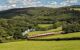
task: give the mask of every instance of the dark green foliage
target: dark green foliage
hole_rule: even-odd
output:
[[[42,7],[38,7],[34,8],[32,7],[30,8],[20,8],[12,9],[4,11],[0,11],[0,36],[2,39],[6,39],[3,41],[10,39],[19,39],[23,38],[22,33],[23,32],[28,29],[30,29],[43,30],[44,31],[45,30],[54,29],[61,26],[63,27],[63,32],[64,30],[66,33],[71,32],[76,32],[80,31],[80,19],[79,21],[80,17],[80,11],[74,10],[72,6],[71,8],[69,7],[55,8],[50,8]],[[53,24],[53,25],[47,28],[42,28],[38,27],[38,24]],[[2,42],[1,38],[0,41],[1,42]],[[11,38],[6,38],[9,37]],[[63,26],[62,25],[63,22]],[[67,23],[64,23],[65,22]]]
[[[66,33],[78,32],[80,32],[80,24],[78,23],[64,23],[62,28],[65,32]]]

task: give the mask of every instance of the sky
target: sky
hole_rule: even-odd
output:
[[[4,10],[14,8],[19,8],[32,7],[43,7],[41,6],[46,7],[50,7],[54,8],[66,6],[75,5],[80,5],[80,0],[0,0],[0,10]]]

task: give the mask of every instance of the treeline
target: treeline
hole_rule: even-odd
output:
[[[65,33],[73,32],[77,32],[80,31],[80,19],[79,21],[80,17],[80,14],[79,16],[80,12],[80,11],[75,10],[69,7],[67,8],[54,8],[56,9],[52,8],[40,7],[36,8],[38,7],[34,8],[24,8],[18,9],[20,8],[14,9],[3,11],[0,12],[0,41],[2,42],[6,40],[10,40],[13,39],[11,40],[15,39],[13,40],[18,39],[22,39],[23,37],[21,33],[28,29],[34,29],[38,31],[39,30],[43,31],[46,30],[50,29],[54,29],[60,26],[62,26],[63,30],[64,32],[65,30]],[[53,24],[53,25],[47,28],[43,28],[45,29],[38,27],[38,24]],[[63,21],[63,25],[62,23]]]
[[[65,33],[66,33],[79,32],[80,32],[80,11],[72,9],[71,8],[68,12],[69,14],[70,12],[72,17],[69,18],[64,21],[62,27],[63,25],[62,29],[63,27],[63,31],[65,31]],[[67,13],[67,12],[66,11],[66,13]]]
[[[65,23],[63,26],[63,31],[64,29],[65,33],[71,33],[76,32],[80,32],[80,24],[78,23]]]
[[[22,32],[23,32],[28,29],[35,28],[35,25],[33,24],[25,17],[16,16],[15,18],[9,19],[0,19],[0,41],[2,42],[6,42],[7,39],[7,41],[10,40],[22,39]]]

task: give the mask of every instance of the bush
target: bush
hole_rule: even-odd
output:
[[[76,32],[80,32],[80,24],[78,23],[66,23],[64,24],[63,24],[62,28],[64,32],[65,30],[65,33],[69,33]]]

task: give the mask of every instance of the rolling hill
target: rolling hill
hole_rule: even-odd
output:
[[[18,8],[6,10],[4,11],[0,11],[0,36],[1,40],[0,38],[1,42],[2,42],[6,40],[12,39],[10,40],[17,39],[22,39],[22,37],[23,37],[21,33],[28,29],[34,29],[38,31],[39,30],[43,30],[43,29],[38,26],[38,24],[51,24],[53,25],[48,27],[50,28],[45,28],[44,30],[48,29],[49,30],[50,29],[54,29],[58,27],[63,25],[64,24],[63,29],[64,28],[63,30],[67,32],[78,32],[80,31],[79,29],[80,27],[79,28],[80,19],[79,21],[80,17],[80,11],[74,9],[78,8],[78,10],[80,6],[78,5],[75,6],[74,4],[73,6],[65,7],[55,8],[41,7],[37,7],[23,8]],[[74,30],[71,28],[75,27],[75,29]],[[12,37],[8,39],[7,37]],[[78,23],[76,26],[75,23]],[[58,24],[54,24],[57,23],[58,22]],[[63,24],[59,24],[62,23],[63,23]],[[58,25],[60,26],[57,26]],[[72,27],[69,27],[70,26]],[[79,27],[76,27],[77,26]],[[76,28],[76,31],[75,30]]]

